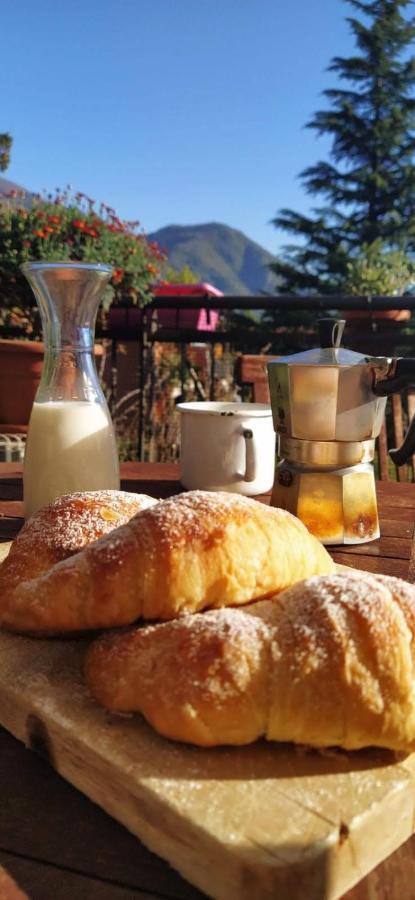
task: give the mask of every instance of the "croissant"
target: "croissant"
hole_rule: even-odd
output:
[[[334,571],[334,564],[326,550],[298,519],[286,511],[269,507],[257,501],[231,493],[193,491],[175,496],[140,512],[127,523],[72,557],[59,563],[41,576],[19,583],[7,597],[0,614],[0,624],[10,629],[29,633],[68,632],[130,624],[139,617],[167,619],[211,607],[243,604],[255,599],[268,596],[309,575]]]
[[[114,711],[139,711],[157,731],[166,737],[203,746],[226,744],[246,744],[264,736],[267,740],[293,742],[318,747],[338,745],[350,750],[372,745],[403,751],[415,750],[415,681],[414,677],[415,587],[398,578],[357,573],[309,578],[280,593],[277,597],[241,609],[216,610],[178,620],[106,635],[91,644],[85,659],[85,678],[90,691],[100,704]]]
[[[0,567],[0,611],[17,586],[23,582],[40,576],[58,562],[77,553],[87,545],[125,523],[140,510],[156,504],[156,500],[150,496],[113,490],[103,490],[90,492],[76,492],[62,496],[32,515],[13,542],[9,554]]]

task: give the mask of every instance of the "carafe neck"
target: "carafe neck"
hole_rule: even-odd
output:
[[[105,403],[104,395],[97,374],[93,352],[94,348],[93,342],[88,337],[88,344],[84,347],[63,344],[56,347],[46,342],[42,376],[36,396],[37,402],[56,401],[69,401],[78,400]]]
[[[29,263],[22,268],[33,289],[40,311],[45,348],[44,366],[36,400],[41,402],[55,400],[83,400],[105,402],[95,367],[94,350],[95,320],[100,300],[111,275],[111,267],[95,264],[63,263]]]

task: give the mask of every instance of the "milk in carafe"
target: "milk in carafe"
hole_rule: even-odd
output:
[[[23,264],[22,269],[34,292],[40,311],[45,348],[42,376],[33,407],[29,424],[24,466],[24,505],[26,518],[61,495],[74,492],[119,489],[119,464],[114,430],[106,400],[99,381],[94,359],[94,325],[100,299],[112,273],[111,267],[97,263],[83,263],[75,261],[49,262],[40,261]]]
[[[34,402],[31,415],[24,467],[24,495],[25,517],[32,515],[35,511],[63,494],[75,491],[119,488],[119,465],[113,429],[105,407],[99,403],[84,401]]]

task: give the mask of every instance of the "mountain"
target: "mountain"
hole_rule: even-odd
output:
[[[160,229],[147,236],[150,240],[154,240],[167,252],[169,265],[180,271],[186,264],[203,282],[209,282],[226,294],[237,295],[259,294],[265,291],[275,293],[275,277],[267,268],[268,264],[274,261],[272,254],[234,228],[218,223],[187,226],[171,225]]]
[[[33,194],[25,188],[3,177],[0,177],[0,200],[1,198],[1,194],[8,194],[12,191],[17,191],[18,197],[15,202],[29,208],[32,201]],[[10,202],[14,203],[13,197]],[[24,198],[22,200],[22,194],[24,194]]]
[[[7,193],[12,190],[24,191],[25,189],[13,182],[5,178],[0,176],[0,193]]]

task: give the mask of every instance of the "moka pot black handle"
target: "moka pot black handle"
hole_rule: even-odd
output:
[[[396,393],[400,393],[405,387],[415,387],[415,358],[409,357],[402,357],[392,361],[389,372],[386,377],[374,382],[373,389],[374,393],[378,396],[387,396]],[[415,415],[411,420],[404,439],[400,447],[390,449],[389,454],[394,464],[399,467],[405,464],[411,456],[415,454]]]

